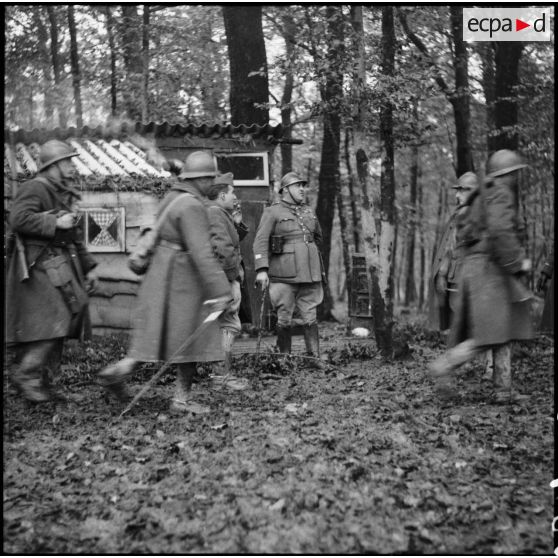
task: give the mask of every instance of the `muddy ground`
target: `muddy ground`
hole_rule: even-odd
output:
[[[329,370],[305,369],[301,359],[245,356],[234,359],[235,375],[248,381],[248,389],[236,390],[214,384],[204,369],[194,389],[199,401],[210,405],[210,413],[176,417],[168,409],[173,377],[169,372],[131,412],[119,419],[123,407],[95,386],[92,372],[126,352],[123,337],[98,338],[84,344],[72,344],[65,349],[62,383],[80,401],[33,406],[20,401],[4,373],[4,552],[33,554],[166,553],[235,553],[551,554],[553,451],[553,341],[546,337],[515,348],[516,385],[530,400],[518,405],[493,405],[487,397],[491,383],[482,379],[482,363],[471,364],[458,380],[459,400],[443,401],[433,391],[431,381],[425,377],[425,363],[443,349],[438,340],[416,329],[409,330],[411,350],[401,361],[384,362],[371,347],[345,345],[332,353]],[[132,387],[137,391],[153,372],[146,369],[134,375]],[[321,330],[334,337],[341,326],[328,325]]]

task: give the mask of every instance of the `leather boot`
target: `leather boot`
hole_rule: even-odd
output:
[[[303,331],[307,354],[312,357],[319,359],[320,357],[318,324],[315,322],[311,324],[304,325]],[[326,366],[321,361],[317,360],[313,361],[307,361],[312,368],[322,369]]]
[[[134,370],[138,362],[132,358],[126,357],[115,364],[107,366],[98,373],[98,380],[99,384],[113,394],[118,399],[121,401],[126,401],[130,396],[126,386],[125,380]]]
[[[290,326],[279,326],[278,324],[277,328],[277,345],[281,353],[291,353],[291,344],[292,334]]]
[[[178,367],[175,390],[170,407],[170,411],[177,414],[181,414],[189,412],[195,414],[203,414],[210,411],[209,407],[199,404],[192,400],[191,390],[196,369],[196,363],[191,362],[189,363],[180,363]]]
[[[480,350],[472,340],[466,340],[447,351],[428,365],[429,370],[431,377],[438,377],[448,375],[455,371],[460,365],[464,364],[479,354]]]

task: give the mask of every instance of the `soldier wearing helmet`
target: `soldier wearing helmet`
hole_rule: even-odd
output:
[[[11,230],[21,241],[19,259],[11,257],[8,262],[6,293],[7,303],[6,341],[16,348],[16,364],[12,380],[25,399],[38,404],[54,397],[63,397],[61,393],[53,389],[49,382],[58,374],[64,338],[80,338],[88,307],[88,294],[94,287],[96,280],[95,261],[85,247],[75,205],[80,196],[73,184],[75,167],[71,159],[79,154],[67,144],[58,140],[50,140],[41,146],[39,172],[37,176],[21,185],[14,199],[10,219]]]
[[[478,181],[475,172],[467,172],[459,177],[458,181],[450,186],[454,190],[456,199],[456,206],[442,232],[439,243],[433,258],[429,295],[429,322],[432,327],[441,331],[448,329],[451,323],[451,317],[455,307],[455,294],[460,261],[456,244],[458,224],[463,221],[463,216],[467,209],[466,201],[469,195],[478,188]]]
[[[517,152],[506,150],[501,150],[494,153],[487,162],[485,181],[468,200],[468,207],[461,240],[464,257],[459,281],[455,317],[452,323],[449,342],[451,348],[430,365],[431,374],[438,378],[450,375],[456,368],[473,358],[482,351],[492,349],[494,364],[493,381],[495,402],[502,403],[523,400],[524,396],[512,390],[512,379],[510,341],[531,339],[533,335],[530,312],[532,294],[523,283],[524,275],[531,270],[531,262],[526,257],[519,229],[517,194],[519,171],[526,166]]]
[[[308,353],[316,357],[320,356],[316,309],[323,299],[322,277],[323,269],[319,250],[322,238],[319,222],[313,210],[305,203],[307,182],[294,172],[289,172],[282,177],[279,188],[280,200],[264,210],[255,238],[254,245],[255,268],[257,272],[256,283],[263,289],[269,288],[270,301],[277,312],[277,341],[280,352],[291,352],[292,321],[295,308],[299,311],[303,323],[305,344]]]
[[[204,406],[193,401],[191,390],[197,363],[222,361],[224,357],[218,323],[214,320],[204,331],[204,335],[197,337],[185,347],[184,342],[197,330],[210,312],[225,309],[232,298],[230,284],[212,249],[210,238],[210,227],[205,198],[213,185],[217,170],[213,155],[206,151],[196,151],[187,156],[177,180],[161,204],[159,214],[165,213],[165,217],[159,228],[158,240],[151,264],[143,280],[139,293],[130,348],[126,358],[100,371],[98,375],[101,384],[120,399],[127,399],[125,380],[140,362],[172,361],[178,365],[175,391],[170,410],[175,413],[200,412]]]

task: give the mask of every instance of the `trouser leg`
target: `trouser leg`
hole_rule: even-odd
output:
[[[49,400],[49,395],[43,384],[42,372],[47,363],[49,357],[59,341],[63,341],[63,337],[50,340],[43,340],[22,344],[20,348],[20,361],[16,368],[13,379],[15,384],[21,392],[24,398],[33,402],[43,402]]]
[[[295,306],[295,297],[297,285],[281,283],[270,283],[269,290],[270,300],[277,313],[278,320],[277,327],[277,345],[281,353],[291,353],[291,341],[292,337],[291,326],[292,318]]]
[[[319,333],[317,321],[313,323],[304,325],[304,337],[307,354],[310,356],[314,356],[319,358],[320,354],[319,343]]]
[[[52,347],[48,355],[46,363],[42,370],[42,377],[44,386],[48,389],[52,389],[52,384],[56,381],[59,376],[64,342],[64,338],[57,338],[54,342]]]
[[[222,343],[223,349],[225,355],[224,364],[224,369],[226,374],[230,373],[231,367],[232,352],[232,348],[237,332],[231,329],[227,328],[221,328]]]
[[[497,346],[493,350],[494,365],[493,378],[493,383],[496,390],[500,391],[510,391],[512,386],[511,361],[511,347],[509,343]]]
[[[175,401],[186,402],[189,398],[196,370],[196,363],[189,362],[187,363],[180,363],[178,366],[175,390],[174,399]]]

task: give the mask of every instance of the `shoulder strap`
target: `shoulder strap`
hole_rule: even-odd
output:
[[[160,228],[165,219],[169,213],[171,208],[179,199],[183,199],[186,196],[191,196],[193,195],[185,192],[172,199],[167,205],[159,216],[152,230],[158,238]]]

